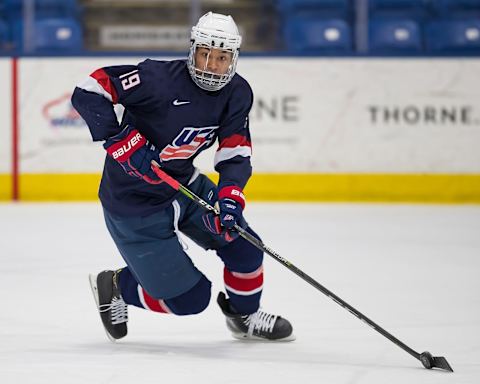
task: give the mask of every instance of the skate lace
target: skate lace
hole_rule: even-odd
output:
[[[128,321],[128,306],[121,297],[113,297],[111,303],[105,304],[99,306],[99,311],[104,312],[111,311],[111,323],[114,325],[124,323]]]
[[[269,333],[273,332],[273,328],[276,321],[277,317],[276,315],[270,314],[260,310],[252,314],[247,316],[244,322],[248,327],[248,334],[252,336],[255,330],[260,332],[264,331]]]

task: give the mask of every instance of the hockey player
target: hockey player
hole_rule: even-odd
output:
[[[108,270],[90,276],[90,282],[107,336],[113,341],[127,335],[128,304],[158,312],[179,315],[198,314],[208,306],[211,294],[211,283],[204,274],[195,267],[176,235],[180,231],[205,249],[214,249],[224,264],[224,282],[227,295],[219,293],[217,300],[233,336],[238,338],[269,340],[293,340],[292,327],[287,319],[259,310],[263,281],[263,253],[239,236],[232,228],[236,223],[258,238],[242,216],[245,205],[243,190],[251,174],[251,143],[248,117],[253,98],[251,88],[245,79],[235,73],[241,40],[237,27],[232,17],[210,12],[200,18],[191,31],[191,46],[187,60],[157,61],[148,59],[138,64],[106,67],[96,70],[73,91],[72,104],[87,123],[94,141],[102,141],[107,153],[99,193],[107,227],[127,266],[116,271]],[[190,200],[175,191],[156,176],[151,167],[153,159],[168,173],[213,205],[218,204],[220,214],[206,213]],[[194,167],[193,161],[200,152],[213,145],[217,139],[219,144],[214,159],[215,168],[219,175],[218,187]],[[113,104],[120,104],[126,107],[120,125],[113,110]]]

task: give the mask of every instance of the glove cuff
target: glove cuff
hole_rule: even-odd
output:
[[[242,191],[239,187],[235,186],[227,186],[222,188],[221,188],[218,193],[219,200],[224,198],[228,198],[233,200],[240,204],[243,210],[245,207],[245,199],[244,195]]]
[[[141,146],[145,145],[146,141],[145,137],[143,137],[139,131],[134,129],[129,132],[127,136],[123,138],[115,140],[113,144],[105,147],[108,154],[114,159],[118,161],[123,162],[129,159],[132,154]]]

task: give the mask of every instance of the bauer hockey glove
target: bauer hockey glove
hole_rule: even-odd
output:
[[[159,184],[163,181],[155,174],[151,168],[151,161],[154,160],[160,163],[159,152],[154,145],[149,143],[143,135],[137,130],[127,125],[120,133],[106,140],[103,146],[111,157],[119,163],[128,175],[140,178],[151,184]]]
[[[203,220],[205,225],[209,231],[215,234],[222,235],[228,242],[232,241],[238,237],[238,232],[232,229],[236,223],[243,228],[247,226],[242,214],[245,206],[245,199],[241,189],[235,186],[226,186],[218,190],[218,200],[215,205],[219,211],[219,215],[217,215],[212,212],[208,213],[203,216]]]

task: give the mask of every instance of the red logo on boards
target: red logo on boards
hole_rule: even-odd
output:
[[[70,101],[72,95],[67,93],[45,104],[42,110],[42,114],[52,127],[59,128],[82,128],[86,126],[85,122],[73,107]]]

